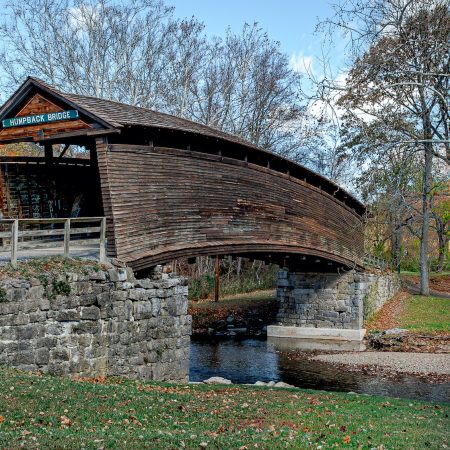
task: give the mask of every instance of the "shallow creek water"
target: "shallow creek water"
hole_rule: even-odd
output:
[[[404,375],[391,379],[386,378],[376,373],[370,374],[364,374],[347,371],[322,362],[312,361],[294,356],[293,352],[277,350],[272,343],[264,339],[247,338],[243,339],[227,338],[218,340],[193,338],[191,344],[190,367],[190,381],[202,381],[212,376],[219,376],[229,379],[235,384],[254,383],[258,381],[283,381],[297,387],[330,391],[356,392],[362,394],[379,395],[442,402],[450,402],[450,383],[428,383],[422,379],[415,377]]]

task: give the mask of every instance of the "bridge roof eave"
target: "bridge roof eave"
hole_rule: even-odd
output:
[[[166,262],[179,258],[187,257],[224,255],[260,255],[262,260],[267,260],[269,255],[282,257],[287,256],[291,257],[308,256],[320,258],[331,262],[340,264],[344,266],[348,269],[363,270],[364,268],[362,258],[355,258],[355,260],[333,253],[318,249],[313,249],[296,245],[257,243],[251,243],[245,242],[232,244],[215,242],[208,245],[182,246],[174,246],[148,252],[133,252],[117,258],[136,270],[141,270]]]

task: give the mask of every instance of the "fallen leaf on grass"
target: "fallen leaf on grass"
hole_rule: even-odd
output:
[[[343,442],[346,444],[349,444],[350,442],[350,436],[348,435],[343,438]]]
[[[101,375],[94,377],[76,377],[78,376],[73,377],[73,379],[74,381],[91,383],[98,384],[105,384],[106,382],[106,377]]]
[[[67,428],[71,426],[72,425],[72,421],[66,416],[64,415],[60,417],[61,428]]]
[[[4,422],[4,416],[0,415],[0,423]]]

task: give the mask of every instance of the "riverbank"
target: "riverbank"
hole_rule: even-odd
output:
[[[351,366],[350,368],[376,371],[380,373],[401,374],[406,374],[414,376],[425,377],[431,381],[450,382],[450,355],[448,354],[384,352],[355,352],[351,353],[344,353],[321,355],[314,356],[310,359],[337,365],[347,369]]]
[[[403,290],[387,303],[366,323],[368,348],[380,351],[435,353],[450,353],[450,298],[427,297],[418,295],[413,295]]]
[[[188,314],[192,315],[192,332],[194,336],[215,336],[219,337],[228,336],[260,336],[266,334],[266,326],[275,320],[277,309],[277,304],[274,290],[264,290],[229,296],[222,298],[218,303],[211,300],[195,301],[189,301]]]
[[[448,405],[361,395],[294,389],[280,389],[239,386],[175,385],[148,383],[119,379],[103,379],[76,381],[43,375],[34,375],[1,368],[0,373],[0,447],[9,449],[24,448],[75,448],[96,449],[100,448],[135,449],[146,447],[155,449],[178,448],[196,449],[201,448],[307,448],[393,448],[397,449],[424,448],[439,449],[449,445],[448,420],[450,409]]]

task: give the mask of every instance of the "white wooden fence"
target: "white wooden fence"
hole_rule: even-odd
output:
[[[10,251],[10,262],[14,268],[17,264],[18,250],[36,250],[60,247],[63,241],[63,252],[65,257],[69,257],[71,242],[77,246],[89,244],[99,245],[99,258],[100,262],[105,262],[106,256],[106,217],[78,217],[76,218],[27,219],[6,219],[0,220],[0,228],[11,228],[5,231],[0,231],[0,237],[3,241],[3,245],[0,248],[0,252],[6,252]],[[42,225],[51,226],[51,228],[43,229],[29,229],[34,225]],[[97,226],[92,226],[72,227],[73,224],[97,224]],[[82,235],[88,235],[88,238],[78,238],[71,240],[71,236]],[[98,237],[94,238],[90,237],[89,234],[98,234]],[[57,237],[64,236],[62,241]],[[24,228],[27,224],[29,228]],[[61,228],[57,227],[62,224]]]

